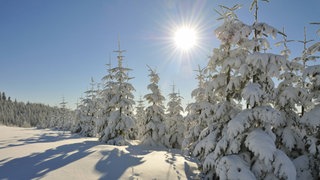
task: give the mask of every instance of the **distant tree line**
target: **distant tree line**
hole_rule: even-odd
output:
[[[73,116],[73,112],[65,108],[65,106],[61,107],[62,108],[57,107],[53,107],[39,103],[32,103],[28,102],[26,103],[22,102],[18,102],[17,100],[12,101],[11,98],[6,96],[5,92],[0,92],[0,124],[8,126],[30,127],[49,128],[55,128],[63,130],[70,130],[73,118],[69,118]]]

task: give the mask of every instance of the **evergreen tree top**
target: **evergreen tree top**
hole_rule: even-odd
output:
[[[118,41],[118,50],[115,50],[113,51],[118,53],[117,59],[118,61],[118,67],[121,68],[122,66],[123,57],[125,57],[121,54],[127,51],[125,50],[121,50],[120,43],[119,39]]]

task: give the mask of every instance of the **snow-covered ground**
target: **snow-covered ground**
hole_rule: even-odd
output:
[[[110,180],[117,179],[197,179],[198,170],[197,165],[194,160],[183,157],[179,150],[170,150],[158,148],[153,148],[136,145],[124,146],[112,146],[100,143],[96,138],[85,138],[62,131],[54,131],[46,129],[24,128],[0,126],[0,179],[87,179],[106,179]]]

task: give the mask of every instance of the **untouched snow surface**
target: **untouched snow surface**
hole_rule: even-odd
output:
[[[0,126],[0,179],[83,179],[109,179],[107,180],[119,179],[198,179],[198,174],[197,165],[194,160],[182,156],[179,150],[170,150],[162,148],[154,148],[137,145],[121,146],[113,146],[100,143],[96,138],[85,138],[62,131],[54,131],[46,129],[24,128],[10,127]]]

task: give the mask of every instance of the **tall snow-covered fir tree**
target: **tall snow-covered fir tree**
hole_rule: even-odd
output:
[[[231,8],[221,6],[223,11],[219,14],[225,22],[214,31],[221,42],[220,48],[215,49],[207,67],[211,77],[206,87],[206,92],[208,97],[215,97],[217,101],[212,104],[212,112],[211,121],[208,125],[208,128],[203,131],[200,136],[201,141],[195,147],[194,154],[203,157],[203,166],[202,168],[206,178],[213,179],[217,177],[220,179],[296,179],[296,169],[291,159],[281,150],[276,142],[281,143],[287,143],[288,139],[283,139],[283,141],[275,141],[279,138],[275,132],[288,126],[282,114],[278,110],[274,109],[272,105],[275,86],[272,78],[278,78],[282,69],[284,68],[287,62],[284,56],[260,51],[268,49],[270,46],[266,37],[270,35],[275,38],[277,34],[284,34],[266,23],[258,22],[258,0],[253,0],[250,10],[254,10],[255,21],[252,25],[248,25],[239,20],[234,12],[239,6],[237,5]],[[242,100],[246,103],[247,108],[238,108]]]
[[[136,134],[136,139],[141,139],[143,136],[144,131],[145,133],[146,119],[146,114],[145,110],[144,101],[143,102],[142,97],[140,97],[140,98],[137,102],[135,117],[136,122],[134,130]]]
[[[148,89],[152,92],[150,94],[146,94],[144,97],[148,102],[151,105],[146,108],[146,127],[141,143],[145,145],[154,146],[164,146],[165,140],[164,138],[165,134],[165,116],[163,102],[166,99],[162,95],[158,86],[159,79],[160,79],[158,75],[155,70],[154,70],[149,67],[150,74],[149,75],[151,84],[148,85]]]
[[[98,99],[97,95],[98,91],[95,88],[96,84],[93,79],[92,77],[91,80],[91,89],[85,92],[85,98],[83,98],[80,107],[80,125],[81,129],[80,134],[84,136],[92,137],[96,136],[96,129],[97,113],[99,109],[98,103]]]
[[[320,123],[319,118],[314,118],[320,115],[313,94],[318,94],[317,89],[317,75],[320,72],[317,67],[319,65],[310,65],[309,61],[314,61],[320,57],[313,54],[320,50],[316,43],[308,47],[308,44],[314,40],[307,39],[306,28],[304,28],[304,40],[297,41],[303,44],[303,50],[300,57],[295,58],[287,64],[286,69],[280,74],[280,82],[275,94],[275,107],[280,110],[285,119],[286,127],[279,129],[275,133],[280,137],[276,140],[281,142],[276,142],[279,147],[292,159],[297,171],[297,179],[319,179],[319,160],[319,151],[320,147],[316,145],[319,144],[319,135],[317,133]],[[288,57],[290,50],[288,49],[286,43],[287,41],[284,37],[284,41],[280,42],[285,46],[282,52],[284,56]]]
[[[71,130],[71,133],[80,133],[81,131],[81,127],[80,122],[82,114],[81,108],[82,104],[79,103],[79,99],[80,100],[83,98],[79,98],[77,101],[76,105],[76,109],[74,111],[73,116],[75,120],[75,123]]]
[[[186,154],[191,154],[193,151],[201,133],[203,129],[207,128],[206,113],[205,109],[210,108],[211,104],[208,100],[205,92],[206,76],[204,70],[204,68],[200,68],[200,66],[198,66],[198,70],[195,70],[198,74],[196,79],[198,80],[198,87],[192,91],[191,96],[191,97],[195,99],[195,102],[188,104],[186,108],[187,114],[185,118],[186,133],[185,138],[183,141],[182,146],[183,152],[184,150]]]
[[[181,113],[183,112],[183,107],[181,106],[181,102],[182,98],[179,93],[175,92],[175,86],[173,83],[173,88],[171,93],[169,95],[169,101],[167,104],[167,111],[165,123],[166,128],[165,139],[165,145],[170,148],[173,148],[180,149],[181,147],[182,142],[184,138],[185,128],[184,119]]]
[[[309,61],[313,61],[317,58],[311,54],[314,54],[309,52],[308,51],[308,44],[312,42],[314,40],[310,39],[307,39],[307,36],[306,27],[304,27],[304,39],[302,40],[298,40],[298,42],[303,44],[303,49],[300,57],[297,57],[293,59],[293,63],[295,63],[300,64],[300,68],[298,69],[296,73],[299,78],[298,82],[297,87],[300,91],[298,95],[300,102],[301,111],[300,116],[303,116],[305,112],[309,110],[312,105],[312,98],[309,92],[308,91],[306,78],[303,77],[304,72],[308,65]]]
[[[237,21],[233,12],[239,6],[234,6],[231,10],[221,15],[225,15],[229,13],[229,16],[224,17],[225,23],[216,29],[216,33],[221,41],[220,48],[213,49],[213,54],[210,59],[208,65],[205,70],[208,74],[208,78],[204,86],[205,94],[205,102],[202,103],[201,115],[200,117],[205,121],[207,126],[201,132],[198,139],[195,143],[193,151],[193,154],[198,157],[203,164],[202,169],[207,179],[214,178],[218,176],[216,172],[216,166],[208,166],[208,159],[216,148],[222,143],[218,144],[219,140],[225,139],[225,135],[227,123],[238,113],[240,109],[237,100],[239,101],[241,85],[240,77],[237,73],[240,65],[244,58],[245,51],[241,49],[231,49],[232,45],[232,41],[231,36],[237,32],[237,30],[246,27],[239,21]],[[214,160],[210,161],[211,163],[218,162],[218,157]]]
[[[320,179],[320,64],[313,64],[308,66],[304,71],[302,77],[304,81],[312,103],[312,105],[303,115],[301,119],[305,133],[306,144],[308,148],[308,152],[310,153],[309,159],[304,156],[300,158],[303,159],[299,161],[295,164],[299,165],[299,170],[302,169],[307,172],[311,170],[311,172],[313,179]],[[320,59],[320,56],[316,55],[320,53],[320,42],[316,42],[306,49],[306,53],[309,60],[315,60]],[[301,162],[305,161],[309,160],[309,163],[303,163],[304,167]],[[305,178],[301,174],[301,179]],[[320,28],[318,31],[320,37]],[[309,165],[308,167],[305,166]]]
[[[304,114],[307,107],[310,106],[310,96],[308,92],[305,88],[305,82],[302,78],[301,72],[303,72],[305,68],[305,63],[300,63],[296,58],[291,61],[287,61],[286,67],[282,70],[278,79],[279,81],[278,87],[275,89],[274,98],[274,107],[279,110],[281,114],[284,118],[283,128],[278,128],[274,131],[277,137],[276,142],[277,147],[281,149],[288,157],[292,159],[294,164],[296,168],[297,175],[297,179],[313,179],[312,171],[312,162],[310,161],[312,158],[307,151],[306,134],[305,128],[302,123],[300,116]],[[283,44],[284,49],[280,53],[288,60],[291,52],[287,45],[288,42],[292,42],[292,40],[287,40],[285,35],[282,42],[281,40],[278,44]],[[301,60],[306,58],[300,58]]]
[[[98,118],[96,124],[96,132],[99,137],[101,137],[101,135],[108,124],[108,120],[107,118],[109,117],[112,110],[112,107],[110,103],[115,93],[113,89],[115,85],[114,78],[114,73],[112,72],[111,59],[110,60],[108,64],[106,64],[107,68],[107,75],[105,75],[102,79],[102,90],[98,92],[99,97],[98,101],[99,111],[97,112],[98,116]]]
[[[49,127],[58,128],[56,129],[65,130],[70,130],[70,129],[73,124],[73,122],[71,122],[71,113],[69,109],[67,109],[67,102],[66,102],[64,97],[62,97],[62,101],[60,104],[60,108],[56,109],[58,110],[54,112],[56,113],[53,113],[51,118]]]
[[[122,63],[124,55],[123,57],[122,53],[126,51],[120,49],[120,44],[119,42],[118,50],[114,51],[118,54],[117,58],[118,62],[118,66],[110,70],[113,75],[114,80],[112,84],[112,89],[111,87],[112,95],[110,101],[109,100],[108,105],[110,112],[106,118],[107,122],[107,125],[101,135],[100,140],[108,144],[117,145],[127,145],[128,143],[129,134],[133,127],[135,122],[133,116],[133,106],[135,102],[133,101],[134,97],[132,91],[136,90],[128,81],[133,78],[128,76],[128,73],[131,69],[123,67]]]

